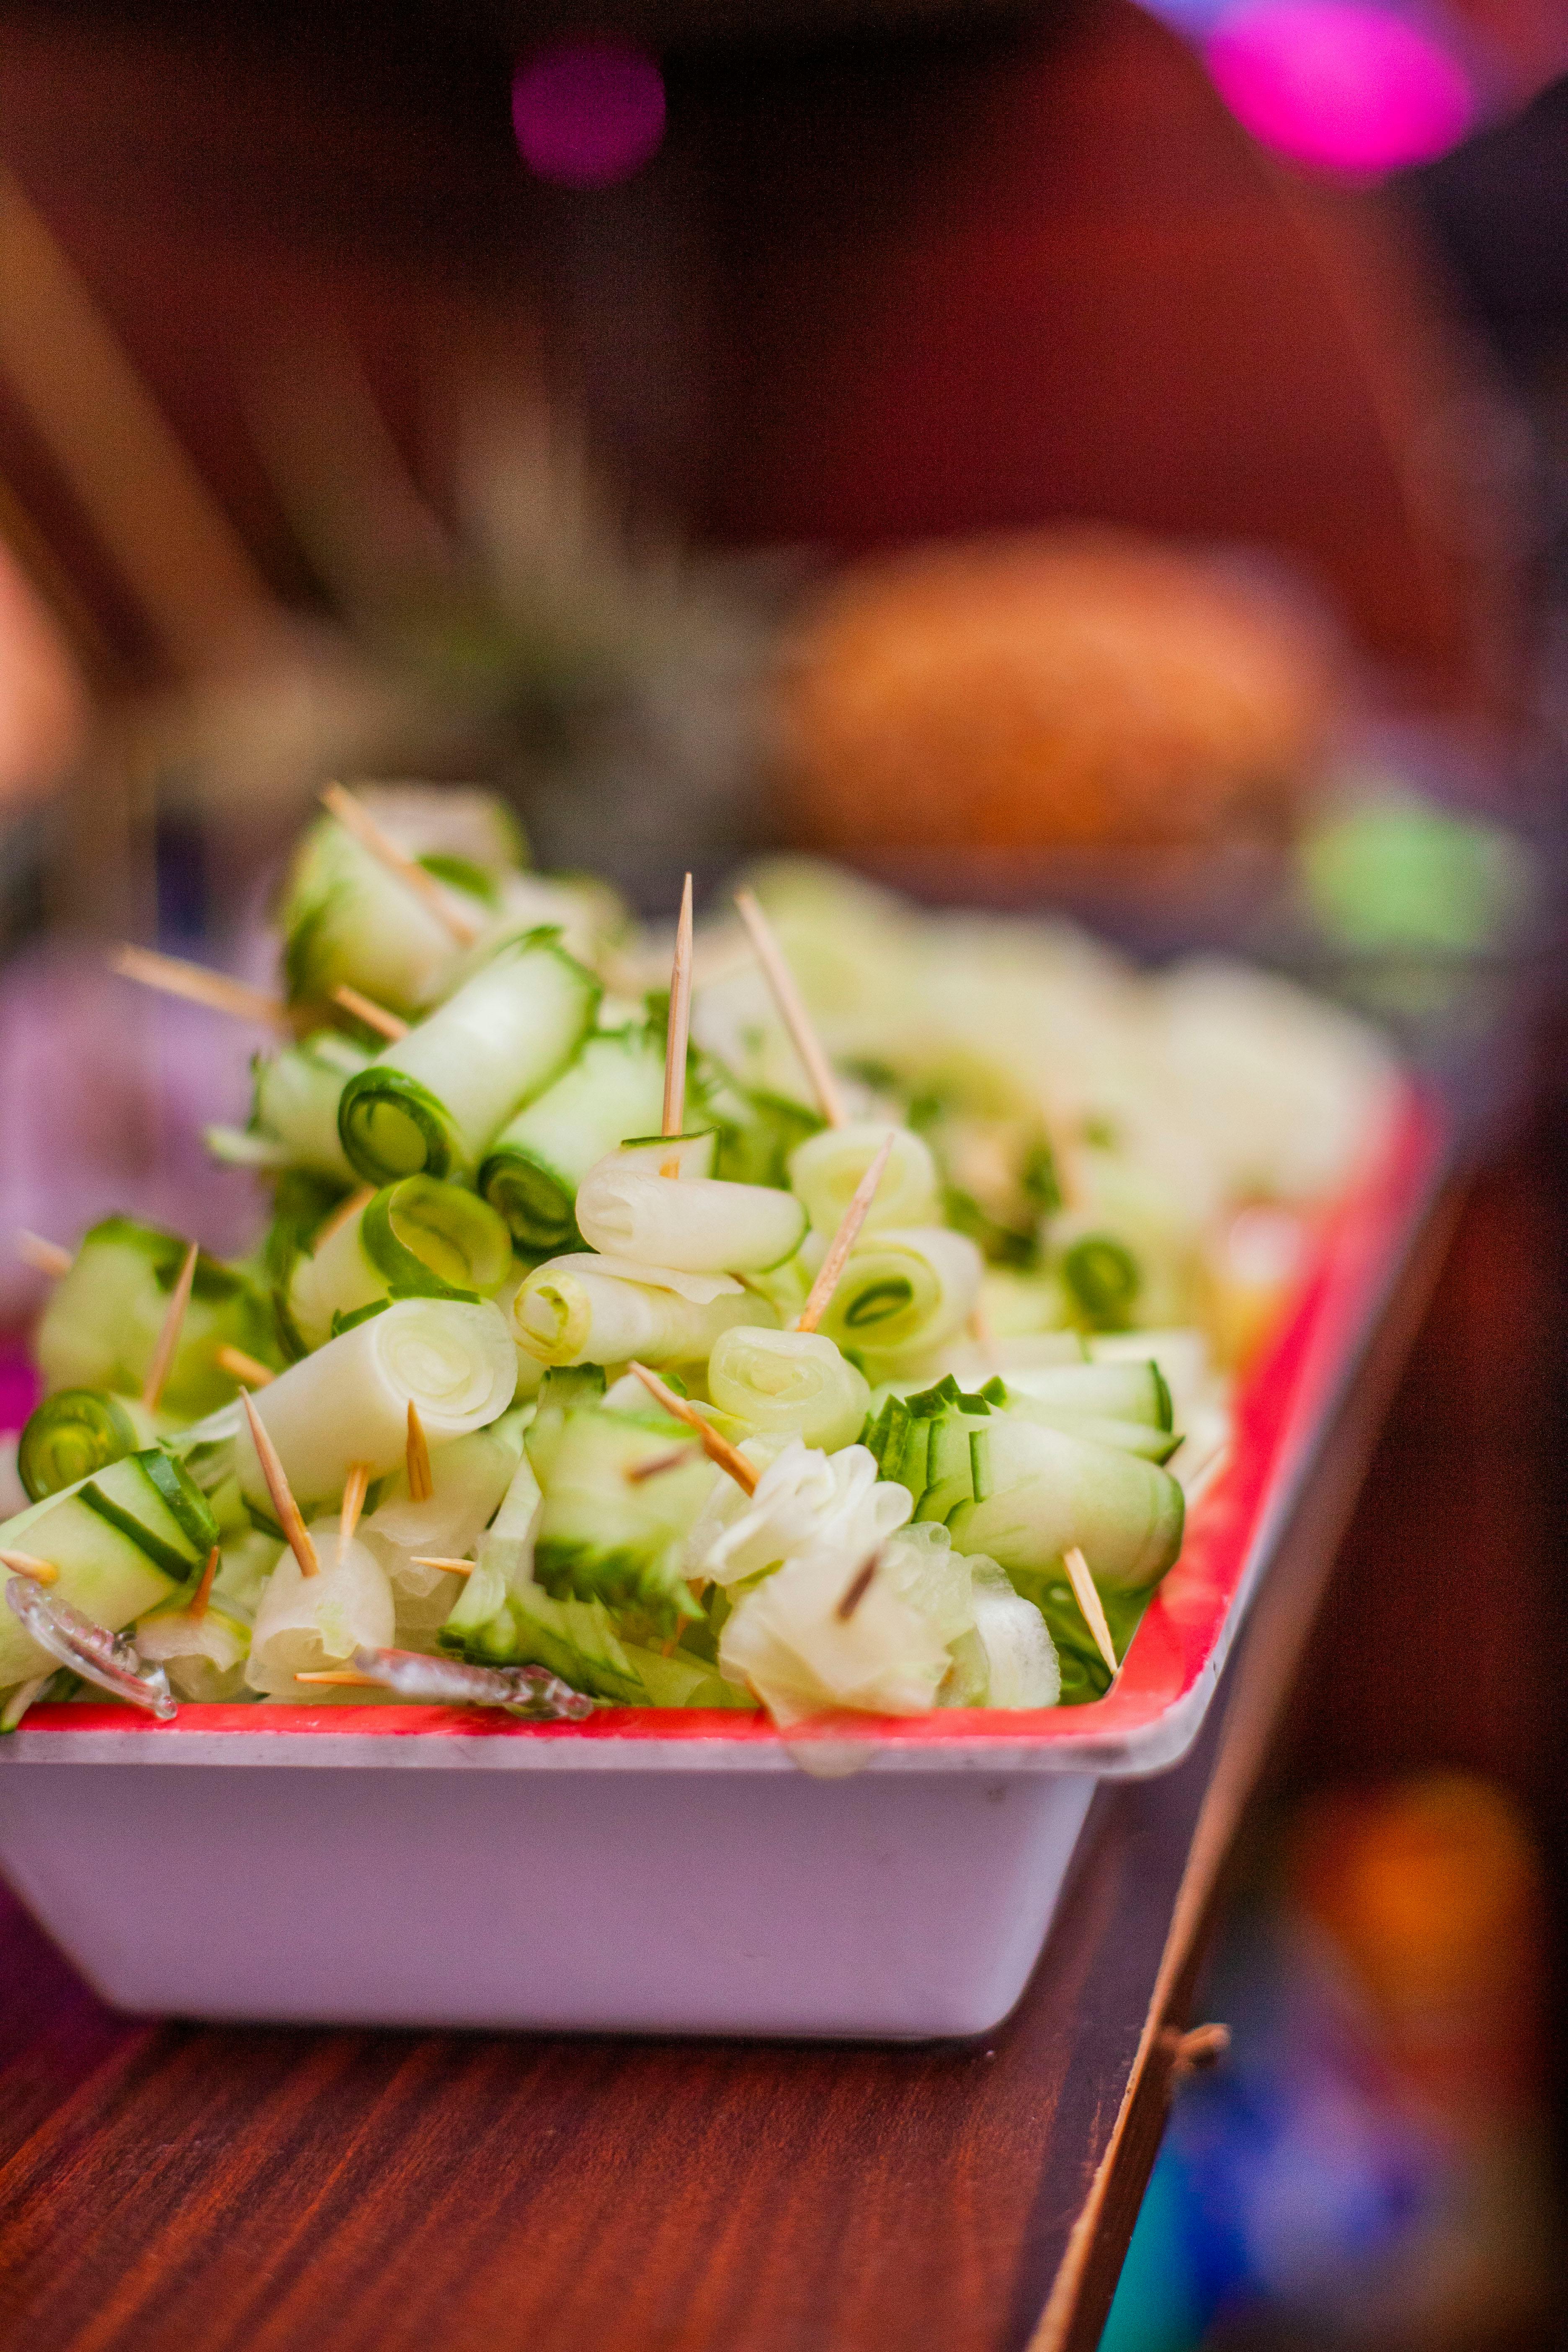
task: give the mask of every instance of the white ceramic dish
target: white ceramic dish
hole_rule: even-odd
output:
[[[1168,1769],[1195,1738],[1232,1640],[1430,1195],[1440,1154],[1435,1122],[1413,1102],[1363,1183],[1325,1223],[1316,1265],[1289,1324],[1242,1395],[1231,1462],[1192,1512],[1184,1551],[1144,1617],[1113,1690],[1093,1706],[1026,1714],[965,1712],[899,1722],[845,1717],[790,1742],[749,1717],[605,1710],[587,1725],[531,1727],[474,1712],[396,1707],[186,1706],[166,1726],[112,1705],[40,1708],[0,1749],[0,1866],[37,1918],[107,2000],[124,2009],[214,2019],[763,2035],[931,2037],[987,2032],[1016,2004],[1040,1950],[1097,1780]]]

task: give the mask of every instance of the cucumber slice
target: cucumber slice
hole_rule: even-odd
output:
[[[155,1448],[109,1465],[79,1487],[76,1499],[134,1542],[144,1554],[172,1580],[183,1580],[202,1565],[210,1548],[220,1540],[217,1523],[205,1497],[181,1467]]]
[[[1160,1465],[1168,1460],[1182,1442],[1181,1434],[1140,1422],[1069,1412],[1028,1398],[1015,1398],[1009,1405],[1010,1417],[1039,1426],[1052,1428],[1133,1454]]]
[[[139,1404],[97,1389],[76,1388],[58,1391],[40,1402],[27,1420],[17,1444],[16,1472],[30,1500],[37,1502],[74,1485],[147,1443],[154,1435],[151,1418]]]
[[[1039,1610],[1057,1651],[1061,1673],[1059,1705],[1088,1704],[1104,1696],[1110,1685],[1111,1675],[1086,1622],[1061,1563],[1057,1561],[1037,1571],[1014,1570],[1008,1572],[1015,1590]],[[1117,1661],[1122,1660],[1149,1601],[1149,1593],[1125,1594],[1101,1589],[1101,1599]]]
[[[0,1526],[0,1546],[26,1550],[53,1563],[60,1573],[50,1591],[112,1632],[165,1601],[204,1559],[211,1543],[197,1552],[146,1471],[146,1456],[131,1455],[76,1486],[49,1496]],[[9,1612],[0,1612],[0,1688],[49,1670],[47,1660]]]
[[[533,931],[503,946],[442,1006],[346,1084],[339,1112],[339,1133],[347,1160],[365,1181],[383,1186],[408,1174],[470,1176],[509,1120],[563,1070],[592,1027],[602,991],[596,978],[561,949],[557,931]]]
[[[102,1221],[85,1235],[71,1268],[55,1286],[38,1328],[35,1349],[47,1389],[93,1388],[137,1397],[154,1353],[187,1244],[179,1235],[121,1216]],[[248,1272],[198,1255],[190,1300],[163,1397],[163,1410],[178,1420],[195,1418],[233,1399],[236,1382],[216,1361],[217,1348],[231,1344],[272,1368],[281,1364],[270,1300]]]
[[[681,1545],[720,1473],[694,1448],[689,1458],[641,1479],[631,1475],[672,1454],[670,1427],[665,1417],[624,1414],[598,1408],[567,1410],[541,1480],[543,1495],[535,1548],[535,1578],[551,1593],[640,1606],[666,1626],[700,1614],[680,1573]]]
[[[963,1551],[986,1553],[1008,1571],[1040,1569],[1075,1545],[1083,1551],[1097,1582],[1105,1591],[1142,1591],[1156,1582],[1178,1556],[1185,1506],[1181,1488],[1166,1471],[1123,1452],[1005,1414],[993,1414],[975,1439],[985,1458],[977,1467],[974,1502],[960,1506],[949,1521],[953,1542]]]
[[[616,1705],[647,1705],[648,1696],[602,1601],[554,1598],[529,1579],[509,1579],[487,1559],[488,1544],[480,1545],[480,1561],[438,1635],[439,1647],[481,1664],[541,1664],[577,1689]]]
[[[1144,1423],[1152,1428],[1169,1432],[1173,1426],[1171,1391],[1156,1362],[1129,1360],[1084,1363],[1005,1373],[1006,1403],[1022,1411],[1031,1401],[1078,1416]]]
[[[657,1122],[663,1104],[664,1042],[646,1024],[590,1034],[567,1069],[503,1129],[479,1171],[479,1189],[506,1222],[519,1247],[531,1253],[553,1254],[578,1238],[573,1209],[578,1186],[592,1166],[628,1136],[645,1132]]]
[[[757,1711],[758,1703],[748,1690],[723,1678],[712,1664],[679,1649],[668,1656],[641,1645],[626,1643],[624,1652],[646,1691],[647,1702],[658,1707],[700,1707]]]

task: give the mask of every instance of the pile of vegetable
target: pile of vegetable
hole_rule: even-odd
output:
[[[1101,1696],[1181,1542],[1186,1499],[1224,1457],[1226,1357],[1248,1342],[1288,1288],[1313,1208],[1344,1182],[1383,1102],[1387,1073],[1360,1031],[1280,983],[1219,968],[1146,981],[1072,936],[921,915],[822,869],[784,868],[761,882],[784,953],[757,908],[700,932],[693,960],[637,937],[599,885],[528,873],[515,832],[484,796],[400,790],[339,799],[301,841],[279,904],[286,1040],[257,1056],[249,1126],[210,1131],[215,1151],[258,1171],[271,1213],[248,1257],[220,1264],[181,1237],[115,1216],[88,1232],[52,1291],[36,1339],[45,1392],[16,1449],[27,1506],[0,1526],[11,1607],[0,1619],[1,1721],[82,1687],[330,1705],[519,1693],[532,1711],[582,1713],[586,1705],[756,1709],[786,1726],[837,1707],[910,1716],[940,1706],[1040,1708]],[[828,1056],[791,997],[790,968],[805,991]]]

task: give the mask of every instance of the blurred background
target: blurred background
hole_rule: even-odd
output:
[[[1382,1021],[1456,1102],[1472,1179],[1453,1251],[1343,1557],[1207,1989],[1233,2053],[1179,2100],[1107,2336],[1107,2347],[1547,2345],[1561,2327],[1563,1748],[1567,1122],[1561,1045],[1562,852],[1568,729],[1568,12],[1552,0],[391,0],[383,6],[0,5],[0,1224],[63,1239],[119,1205],[239,1247],[255,1215],[248,1178],[205,1160],[201,1121],[243,1111],[246,1072],[222,1024],[111,979],[103,950],[123,938],[266,979],[262,916],[284,845],[331,777],[480,781],[510,796],[545,868],[595,867],[649,915],[763,847],[822,849],[927,898],[1067,909],[1145,958],[1218,943],[1300,973]],[[5,1261],[0,1318],[18,1334],[38,1297],[34,1275]]]

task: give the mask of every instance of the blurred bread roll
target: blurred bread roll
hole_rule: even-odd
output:
[[[863,562],[838,576],[805,617],[780,682],[780,738],[793,832],[816,845],[839,851],[1047,848],[1067,844],[1195,844],[1236,831],[1281,831],[1322,741],[1331,709],[1331,673],[1322,628],[1263,587],[1153,541],[1107,529],[1072,528],[931,545]]]

